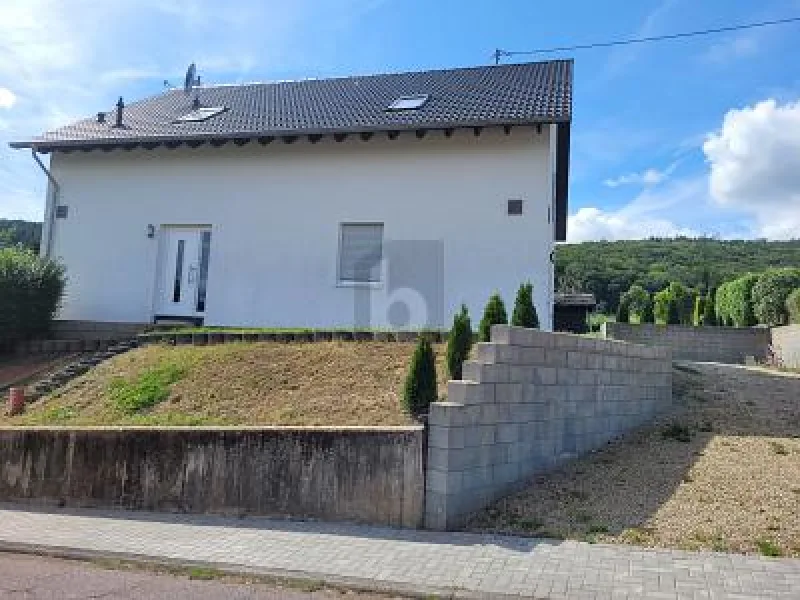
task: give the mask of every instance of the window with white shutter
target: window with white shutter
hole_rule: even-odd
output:
[[[383,224],[377,223],[349,223],[340,225],[338,276],[339,283],[377,283],[381,281],[381,264],[383,244]]]

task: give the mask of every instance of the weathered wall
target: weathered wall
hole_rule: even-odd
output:
[[[465,362],[462,381],[449,381],[447,402],[432,404],[429,416],[428,465],[426,484],[426,526],[439,529],[457,526],[470,513],[525,484],[533,474],[550,470],[561,462],[595,448],[649,419],[671,405],[671,361],[669,349],[505,326],[493,326],[491,343],[478,344],[474,360]]]
[[[748,356],[760,361],[766,360],[770,337],[769,329],[764,327],[745,328],[725,327],[700,327],[677,325],[668,325],[605,323],[602,330],[605,338],[649,345],[670,347],[674,359],[694,361],[708,361],[732,364],[745,364]]]
[[[85,340],[120,341],[134,338],[149,326],[144,323],[109,322],[73,320],[55,320],[52,325],[50,338],[61,340]]]
[[[782,366],[794,369],[800,369],[800,325],[787,325],[789,326],[775,327],[770,330],[773,356]]]
[[[423,456],[424,432],[421,427],[375,428],[276,428],[243,429],[205,428],[109,428],[80,429],[0,428],[0,501],[62,504],[67,506],[136,509],[201,513],[250,514],[343,520],[416,528],[422,521],[424,494]]]

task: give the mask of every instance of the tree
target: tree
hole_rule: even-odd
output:
[[[642,315],[650,303],[650,295],[640,284],[633,284],[626,294],[627,300],[629,307],[629,312],[636,314],[639,318],[640,322],[642,322]]]
[[[699,326],[704,324],[705,304],[706,298],[700,295],[696,295],[694,300],[694,304],[692,320],[694,326]]]
[[[671,302],[671,297],[668,289],[664,289],[654,294],[654,311],[655,321],[661,323],[667,323],[669,319],[670,306]]]
[[[668,303],[668,309],[666,323],[669,325],[674,325],[681,324],[682,322],[679,303],[673,298],[669,298]]]
[[[650,324],[655,323],[655,317],[653,305],[653,302],[650,296],[648,294],[648,299],[646,303],[640,316],[640,322]]]
[[[800,324],[800,287],[799,287],[789,294],[786,301],[786,307],[789,318],[789,323],[794,324]]]
[[[623,294],[619,301],[616,316],[616,321],[619,323],[629,323],[630,319],[630,301],[626,294]]]
[[[516,326],[537,329],[539,328],[539,319],[533,301],[533,286],[529,281],[520,285],[516,298],[512,316],[511,325]]]
[[[491,326],[497,324],[508,324],[508,319],[506,310],[502,298],[496,291],[490,298],[485,308],[484,313],[479,325],[479,340],[483,342],[489,342]]]
[[[769,269],[760,275],[752,288],[751,295],[754,313],[759,323],[772,326],[787,324],[789,316],[787,311],[786,302],[789,295],[795,288],[800,287],[800,268],[780,268],[778,269]]]
[[[703,325],[708,326],[713,326],[717,325],[717,318],[715,310],[715,300],[716,290],[712,287],[705,299],[703,317]]]
[[[674,310],[677,315],[678,323],[672,323],[668,318],[668,323],[672,324],[691,324],[693,301],[692,293],[684,286],[680,282],[674,281],[669,284],[667,289],[670,297],[670,302],[675,304]]]
[[[437,387],[435,361],[434,353],[428,337],[423,335],[419,339],[412,357],[403,392],[403,407],[410,414],[415,417],[426,414],[431,403],[437,401]]]
[[[448,371],[450,378],[458,380],[462,378],[462,371],[463,363],[468,357],[471,349],[473,333],[471,327],[471,322],[466,305],[462,304],[460,311],[454,316],[453,325],[448,336],[446,356]]]

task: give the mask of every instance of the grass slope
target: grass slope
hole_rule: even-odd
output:
[[[117,356],[71,382],[61,390],[28,406],[24,414],[16,417],[0,416],[0,424],[117,425],[401,425],[412,422],[401,410],[400,394],[414,343],[344,342],[290,344],[266,343],[239,343],[210,346],[148,346]],[[445,394],[444,347],[436,346],[439,394]]]

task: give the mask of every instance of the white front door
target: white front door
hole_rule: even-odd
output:
[[[202,316],[205,311],[206,295],[211,236],[210,228],[191,226],[170,226],[163,229],[161,269],[157,315],[162,316],[194,317]]]

